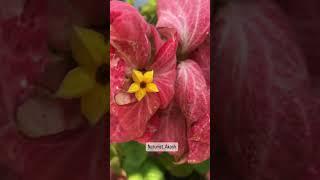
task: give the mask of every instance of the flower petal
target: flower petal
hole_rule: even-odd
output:
[[[105,63],[106,54],[106,50],[107,48],[103,34],[101,34],[92,30],[81,27],[75,26],[74,25],[73,30],[71,36],[71,46],[73,58],[78,62],[78,64],[82,66],[87,68],[88,67],[95,68]]]
[[[310,116],[311,101],[304,103],[306,94],[313,96],[310,100],[319,99],[310,92],[310,75],[306,66],[306,55],[300,50],[307,45],[297,43],[296,38],[309,33],[305,31],[301,34],[296,32],[288,18],[278,6],[270,1],[252,1],[245,5],[238,3],[229,3],[217,17],[217,24],[215,33],[214,52],[215,59],[214,74],[215,95],[214,104],[217,109],[215,116],[219,123],[215,124],[219,134],[216,141],[220,151],[224,156],[223,160],[216,156],[216,167],[225,168],[228,172],[220,175],[229,179],[236,179],[240,177],[247,179],[264,179],[281,177],[281,179],[319,179],[319,145],[318,141],[319,135],[319,117]],[[232,166],[222,161],[235,162]],[[299,26],[300,22],[294,22],[294,26]],[[319,106],[317,111],[319,116]],[[310,16],[306,14],[302,16]]]
[[[151,53],[151,46],[148,39],[148,33],[149,29],[147,24],[143,17],[139,13],[135,8],[131,6],[127,3],[118,1],[110,1],[110,44],[114,47],[123,59],[127,62],[129,66],[139,69],[144,67],[147,63]]]
[[[146,91],[149,92],[159,92],[159,89],[158,89],[156,84],[152,83],[148,83],[146,86]]]
[[[121,106],[117,105],[113,99],[110,100],[111,105],[110,108],[110,127],[111,125],[110,132],[110,136],[111,142],[122,142],[136,139],[140,137],[145,133],[148,122],[158,109],[160,105],[158,96],[152,93],[151,93],[146,96],[139,102]]]
[[[194,123],[188,131],[188,148],[189,146],[187,158],[188,163],[198,163],[208,159],[210,156],[210,118],[208,113],[207,115],[198,121]]]
[[[194,122],[201,119],[210,113],[209,107],[210,103],[209,95],[210,95],[209,89],[206,84],[206,82],[199,65],[192,60],[188,60],[179,64],[178,69],[176,85],[176,92],[177,101],[182,111],[190,123],[188,124],[190,125]]]
[[[210,154],[210,93],[209,89],[206,84],[206,82],[199,65],[192,60],[188,60],[179,64],[178,69],[176,85],[176,99],[179,106],[187,121],[189,150],[191,154],[188,155],[188,163],[195,163],[200,162],[209,158]]]
[[[149,71],[148,71],[143,74],[143,81],[146,83],[152,83],[153,81],[153,74],[154,74],[153,70]]]
[[[205,42],[202,44],[192,53],[190,58],[197,62],[200,67],[205,78],[208,86],[210,85],[210,40],[208,37]]]
[[[187,138],[187,129],[186,120],[175,101],[172,101],[168,107],[166,109],[158,111],[157,115],[159,116],[160,125],[159,126],[157,131],[153,136],[152,141],[157,142],[177,142],[178,144],[178,150],[179,151],[170,153],[171,154],[175,156],[176,161],[179,161],[185,153],[187,153],[188,149]]]
[[[162,47],[162,45],[166,42],[162,40],[158,31],[153,25],[150,26],[151,34],[150,40],[152,43],[152,48],[155,48],[153,49],[152,49],[154,54],[157,54],[158,50]]]
[[[91,125],[95,125],[103,116],[107,111],[109,108],[109,96],[108,96],[106,91],[106,87],[101,86],[100,85],[96,85],[92,90],[83,96],[82,95],[81,102],[81,110],[84,115],[87,119]]]
[[[133,78],[134,82],[139,83],[141,83],[144,79],[143,73],[142,72],[137,70],[133,70],[132,73],[132,80]]]
[[[146,89],[142,88],[140,88],[135,94],[135,96],[139,102],[140,101],[146,96]]]
[[[148,121],[145,133],[140,137],[134,140],[140,143],[145,144],[147,142],[153,142],[154,140],[154,136],[157,132],[159,130],[160,124],[160,120],[157,114],[154,114],[151,119]]]
[[[157,11],[158,19],[157,27],[162,28],[162,27],[169,28],[174,28],[178,33],[182,47],[182,53],[190,52],[202,43],[205,39],[209,32],[210,26],[210,0],[177,0],[173,1],[169,0],[158,0],[158,7]]]
[[[94,87],[95,81],[85,70],[79,67],[77,67],[69,72],[64,79],[55,95],[59,96],[57,97],[68,98],[73,98],[82,96]]]
[[[113,97],[122,89],[125,84],[126,80],[126,75],[127,65],[125,61],[117,56],[117,54],[115,54],[113,49],[111,45],[110,50],[110,83],[111,91],[110,96]],[[111,99],[113,99],[112,97]]]
[[[129,93],[134,93],[138,91],[139,89],[140,91],[140,84],[136,83],[132,83],[128,90]]]
[[[161,108],[164,108],[168,106],[174,95],[174,85],[176,77],[176,54],[177,44],[176,37],[174,36],[167,41],[163,45],[158,51],[158,52],[155,57],[154,63],[151,65],[149,69],[153,69],[154,71],[154,82],[157,86],[159,90],[158,94],[161,100]]]

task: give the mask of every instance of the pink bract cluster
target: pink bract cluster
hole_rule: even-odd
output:
[[[110,106],[111,142],[123,142],[134,140],[142,143],[149,142],[179,142],[179,148],[177,152],[172,153],[178,162],[198,163],[209,158],[210,154],[210,66],[210,43],[209,39],[210,21],[210,0],[178,0],[174,1],[164,0],[157,0],[157,13],[158,21],[156,26],[147,23],[135,8],[126,3],[119,1],[110,1],[110,66],[111,78]],[[144,71],[154,71],[153,81],[159,89],[159,93],[148,93],[140,102],[132,94],[126,92],[132,82],[131,78],[133,69]]]
[[[215,105],[220,108],[215,114],[215,118],[220,120],[215,127],[219,134],[219,140],[216,146],[221,153],[215,160],[215,171],[218,175],[214,178],[223,180],[236,179],[268,179],[315,180],[320,178],[320,147],[318,141],[320,135],[319,130],[320,125],[319,116],[320,109],[319,88],[319,59],[320,55],[319,51],[320,37],[318,32],[320,28],[319,23],[320,18],[319,1],[313,0],[304,2],[300,1],[261,0],[244,2],[232,1],[220,9],[216,16],[214,58],[218,60],[214,67]]]

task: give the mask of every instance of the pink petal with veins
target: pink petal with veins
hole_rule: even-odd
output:
[[[152,44],[154,49],[155,50],[153,50],[156,55],[158,51],[162,46],[162,45],[166,42],[162,40],[160,35],[156,28],[152,25],[150,25],[150,29],[151,33],[150,41],[154,44]]]
[[[158,7],[157,11],[158,19],[157,28],[173,28],[177,31],[179,36],[182,49],[182,53],[190,52],[202,43],[205,39],[209,32],[210,26],[210,0],[177,0],[173,1],[169,0],[158,0]]]
[[[159,122],[160,124],[157,131],[152,139],[153,142],[177,142],[178,144],[178,151],[176,152],[171,152],[170,154],[174,155],[177,162],[178,161],[179,161],[188,150],[187,137],[187,129],[186,120],[175,101],[172,101],[169,106],[165,109],[164,110],[160,110],[157,114],[159,115]]]
[[[192,60],[186,60],[188,61],[181,62],[178,66],[178,70],[176,84],[176,94],[177,102],[188,121],[189,126],[207,116],[210,112],[209,105],[210,107],[210,100],[209,98],[210,94],[209,89],[206,84],[206,82],[199,65]]]
[[[147,125],[145,133],[140,137],[136,139],[135,140],[141,143],[145,144],[147,142],[152,142],[153,140],[153,138],[158,131],[160,127],[160,120],[158,115],[156,113],[149,121]]]
[[[319,119],[309,115],[310,102],[304,103],[311,100],[305,96],[310,94],[310,81],[306,66],[306,60],[295,38],[293,29],[283,11],[270,1],[263,3],[251,1],[243,4],[236,2],[230,4],[221,10],[217,18],[215,52],[216,65],[214,70],[215,98],[215,106],[220,107],[215,116],[220,122],[215,124],[219,132],[219,140],[217,146],[225,156],[222,160],[217,156],[217,171],[225,169],[225,174],[220,175],[222,179],[237,179],[241,178],[249,180],[258,179],[290,179],[294,180],[307,179],[314,180],[319,178],[319,144],[317,140],[319,136]],[[233,162],[232,167],[224,162]],[[311,95],[311,99],[316,97]]]
[[[110,130],[111,142],[120,142],[132,140],[141,137],[145,132],[147,124],[150,119],[159,107],[160,103],[159,97],[155,94],[147,94],[142,100],[138,102],[135,98],[123,98],[129,100],[125,103],[119,103],[119,96],[126,97],[122,94],[126,94],[133,97],[133,94],[129,94],[125,92],[125,86],[128,85],[126,78],[126,72],[127,66],[126,62],[117,56],[117,54],[114,54],[114,50],[115,49],[111,48],[110,55],[110,85],[111,89],[110,96]],[[135,99],[131,101],[130,99]]]
[[[174,86],[176,74],[176,52],[177,46],[176,37],[173,37],[163,44],[163,45],[159,50],[155,57],[154,63],[151,65],[150,69],[154,70],[154,82],[157,86],[159,90],[159,93],[156,93],[159,95],[161,102],[161,108],[164,108],[168,106],[174,95]]]
[[[183,114],[186,118],[187,123],[188,135],[189,153],[187,159],[189,163],[195,163],[203,161],[209,158],[210,154],[210,93],[209,89],[206,84],[206,82],[199,65],[192,60],[186,60],[188,61],[181,62],[178,66],[178,70],[176,84],[176,99],[179,106]]]
[[[208,37],[205,42],[198,47],[192,54],[190,58],[197,62],[200,67],[205,78],[208,86],[210,85],[210,41],[209,37]]]
[[[210,156],[210,114],[207,114],[206,116],[202,118],[198,121],[194,123],[188,131],[188,144],[189,146],[187,158],[188,163],[198,163],[208,159]]]
[[[143,68],[147,63],[150,57],[151,53],[151,46],[149,40],[148,41],[149,27],[144,19],[135,8],[126,3],[118,1],[110,1],[110,44],[115,48],[116,48],[119,54],[126,62],[130,67],[137,68]]]
[[[160,105],[159,97],[155,94],[149,93],[139,102],[129,104],[120,106],[115,104],[115,102],[112,98],[110,102],[111,104],[110,114],[111,128],[111,142],[120,142],[132,140],[141,137],[145,133],[147,124],[148,122],[158,109]]]

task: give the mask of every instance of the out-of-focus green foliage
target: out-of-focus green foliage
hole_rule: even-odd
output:
[[[137,3],[137,1],[135,0],[126,0],[126,2],[132,5],[137,7],[142,15],[144,16],[149,23],[154,24],[157,22],[156,7],[157,9],[157,0],[147,0],[146,3],[142,2]],[[137,5],[138,3],[138,7]]]
[[[140,7],[140,11],[142,15],[146,17],[147,21],[152,24],[156,24],[157,20],[156,11],[157,5],[157,1],[155,0],[148,0],[148,2]]]
[[[205,175],[210,169],[210,160],[207,160],[199,164],[194,164],[193,166],[196,171],[200,174]]]
[[[127,0],[128,3],[132,5],[136,4],[135,3],[135,0]]]
[[[143,175],[142,173],[131,173],[133,174],[129,175],[128,180],[144,180]]]
[[[142,167],[142,171],[144,176],[144,180],[164,180],[164,175],[160,168],[157,166],[153,160],[154,159],[147,159],[149,160],[145,161]]]
[[[146,159],[147,157],[147,153],[144,145],[131,141],[133,142],[122,143],[124,144],[118,144],[121,146],[119,146],[121,150],[123,169],[129,174],[134,172],[141,168],[141,167],[143,163]]]
[[[211,161],[207,160],[199,164],[179,164],[175,163],[173,157],[167,153],[155,154],[148,154],[145,150],[145,145],[134,142],[126,142],[128,143],[112,144],[110,147],[110,164],[113,171],[118,174],[123,170],[125,171],[129,180],[164,180],[165,178],[164,174],[168,173],[172,176],[181,178],[192,179],[203,179],[209,170]]]
[[[171,156],[167,153],[162,153],[158,158],[161,164],[173,175],[179,177],[184,177],[188,176],[192,173],[193,169],[193,166],[189,164],[175,164],[174,161],[173,157]]]

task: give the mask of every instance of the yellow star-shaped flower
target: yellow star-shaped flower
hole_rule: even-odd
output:
[[[147,93],[154,93],[159,92],[159,91],[156,84],[154,83],[153,82],[153,75],[154,73],[152,69],[152,71],[148,71],[144,73],[138,70],[133,70],[132,73],[132,78],[134,82],[132,83],[127,92],[131,93],[135,93],[135,97],[136,97],[138,101],[140,101],[145,97]]]
[[[71,43],[72,55],[79,66],[68,72],[61,84],[56,94],[57,97],[69,99],[74,98],[81,98],[81,113],[88,119],[89,123],[93,125],[96,124],[109,109],[109,82],[108,84],[109,70],[108,61],[106,58],[108,48],[103,35],[94,31],[84,28],[78,27],[74,27],[71,37]]]

